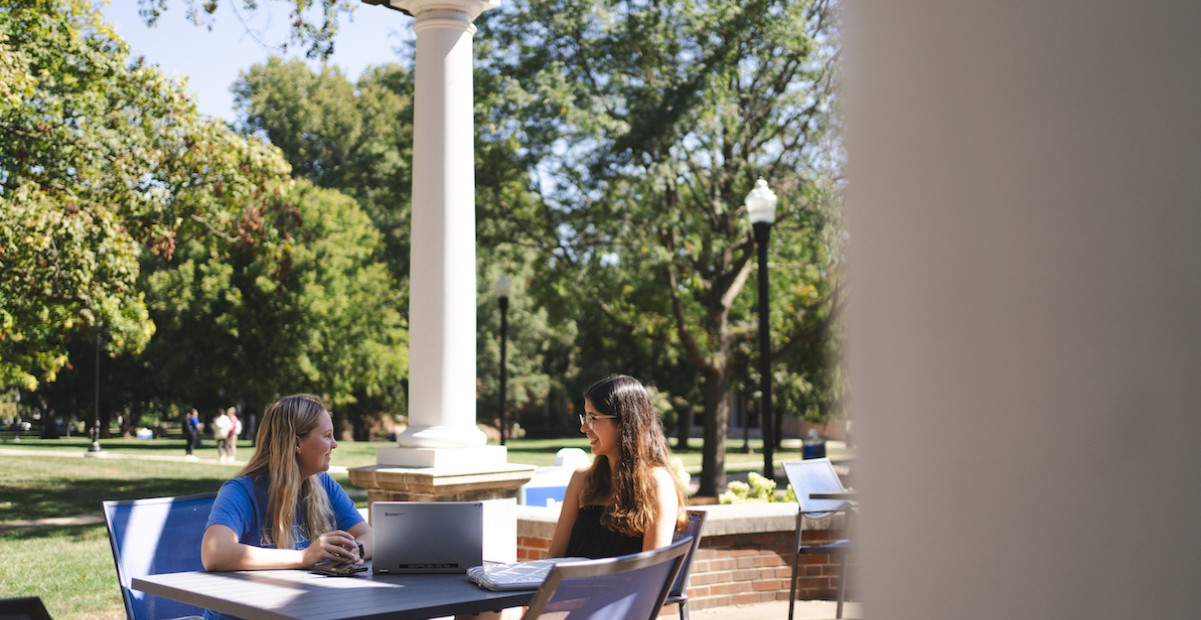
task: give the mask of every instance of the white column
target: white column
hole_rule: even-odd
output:
[[[476,426],[476,337],[472,39],[476,30],[472,20],[485,10],[499,6],[499,0],[392,0],[391,5],[415,16],[416,64],[411,242],[409,427],[397,438],[401,448],[455,448],[483,446],[487,438]]]
[[[415,17],[416,63],[411,243],[409,427],[398,437],[398,446],[378,449],[376,465],[350,469],[351,482],[369,490],[369,501],[391,500],[414,501],[460,500],[485,502],[485,559],[500,561],[516,561],[516,497],[519,486],[529,480],[535,467],[507,463],[504,446],[486,446],[486,437],[475,424],[476,371],[475,254],[472,54],[473,20],[484,11],[499,6],[499,0],[388,0],[389,5]]]

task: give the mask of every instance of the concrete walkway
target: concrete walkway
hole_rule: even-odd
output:
[[[785,620],[788,616],[788,601],[782,600],[748,605],[730,606],[693,610],[689,612],[690,619],[698,620],[707,619],[736,620]],[[836,615],[837,602],[829,601],[797,601],[793,618],[797,620],[834,620]],[[843,619],[863,619],[861,604],[849,602],[844,605]],[[659,617],[674,619],[679,617],[674,611],[665,610]]]

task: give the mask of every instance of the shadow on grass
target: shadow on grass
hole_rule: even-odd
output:
[[[15,528],[3,533],[4,540],[11,543],[45,541],[52,539],[56,539],[63,543],[68,543],[88,540],[96,536],[95,530],[99,530],[107,538],[106,526],[102,521],[98,523],[90,523],[74,525],[44,525]]]
[[[222,477],[202,478],[169,478],[138,478],[117,480],[102,478],[65,480],[63,486],[19,487],[5,484],[0,486],[0,521],[27,520],[101,513],[103,500],[136,499],[153,497],[186,495],[217,491],[226,478]]]

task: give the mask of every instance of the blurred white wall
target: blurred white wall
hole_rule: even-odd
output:
[[[847,0],[847,89],[851,258],[850,364],[860,461],[855,480],[865,495],[860,579],[868,617],[879,619],[1201,618],[1201,272],[1201,3],[1170,0],[1068,2],[1020,1]]]

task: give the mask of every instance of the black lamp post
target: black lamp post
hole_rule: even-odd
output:
[[[772,384],[770,362],[770,336],[767,255],[771,227],[773,223],[778,198],[770,189],[764,179],[760,178],[746,198],[747,213],[753,229],[758,251],[758,294],[761,395],[761,419],[764,459],[764,477],[774,481],[774,427],[772,419]]]
[[[499,398],[500,420],[500,444],[505,446],[507,437],[506,410],[506,400],[507,366],[506,362],[507,346],[507,320],[508,304],[512,286],[510,280],[502,274],[495,284],[494,288],[498,301],[501,313],[500,381]]]
[[[95,374],[94,397],[94,416],[92,432],[92,442],[86,454],[89,456],[102,456],[105,454],[99,443],[100,435],[100,413],[99,409],[100,387],[100,363],[102,340],[101,334],[97,331],[95,341]]]

